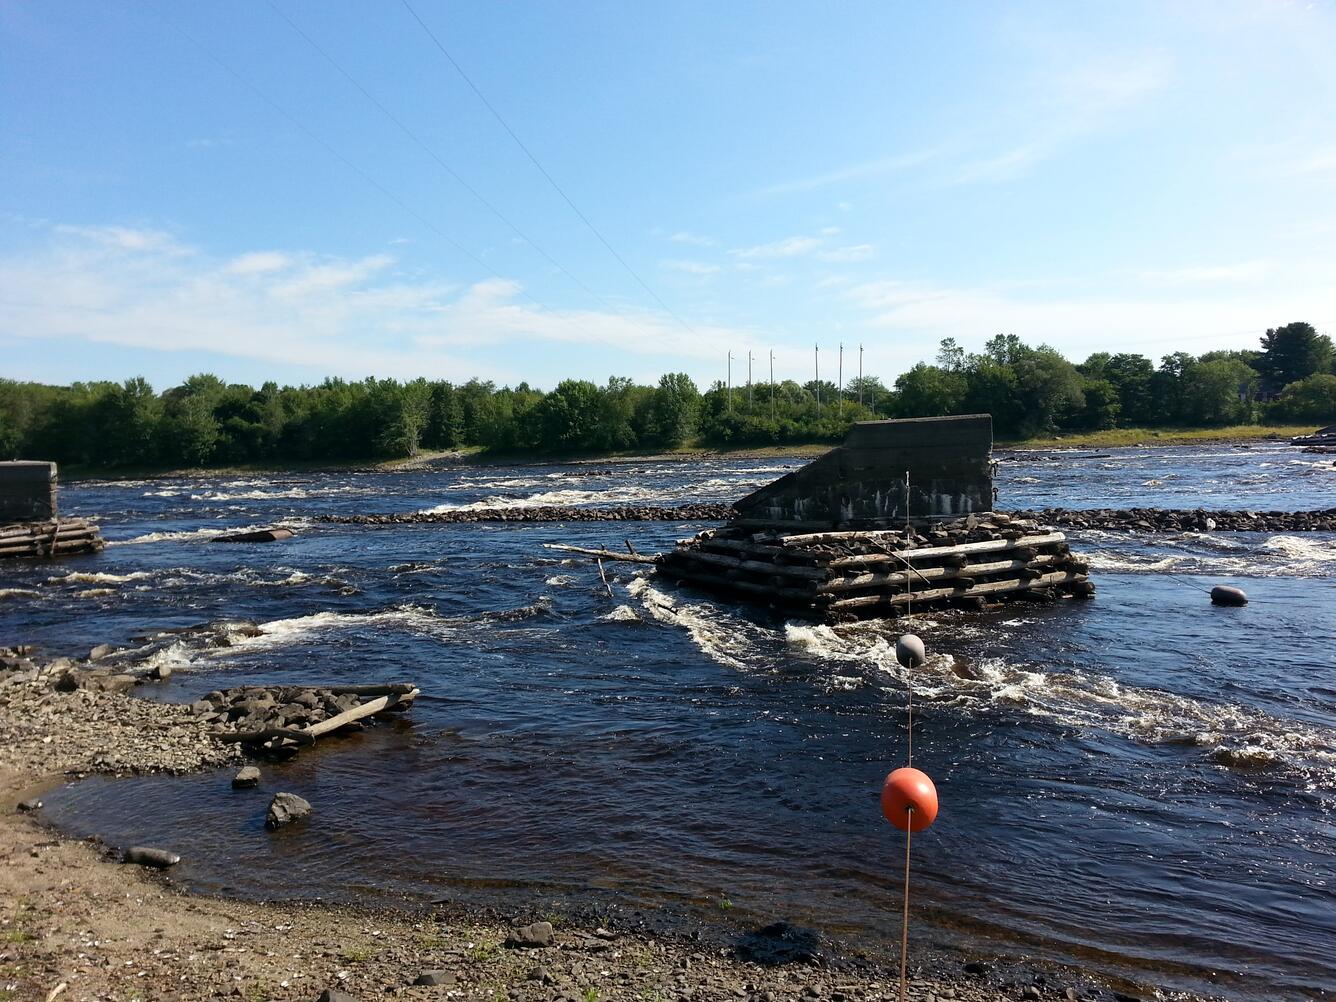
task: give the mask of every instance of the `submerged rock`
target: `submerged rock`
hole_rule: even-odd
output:
[[[150,847],[136,846],[125,850],[123,857],[125,863],[145,866],[160,869],[164,869],[178,864],[181,859],[180,855],[164,850]]]
[[[313,811],[310,803],[297,795],[285,792],[280,792],[275,794],[268,808],[266,819],[266,828],[275,829],[284,825],[289,824],[306,817]]]

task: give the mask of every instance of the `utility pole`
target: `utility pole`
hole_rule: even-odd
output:
[[[774,360],[774,352],[772,348],[769,352],[770,378],[770,415],[773,421],[775,406]]]
[[[821,407],[820,392],[819,365],[819,344],[814,344],[814,367],[815,377],[814,382],[815,386],[816,412],[817,419],[819,420]]]
[[[749,348],[748,357],[748,374],[747,378],[748,398],[748,413],[751,414],[753,400],[752,377],[752,369],[753,353]]]
[[[863,403],[863,391],[864,387],[863,378],[863,346],[860,342],[859,349],[859,360],[858,369],[859,389],[858,402],[861,407]]]
[[[838,396],[837,411],[838,416],[842,416],[843,393],[842,370],[843,346],[841,341],[839,347],[837,372],[838,374],[837,392]]]
[[[727,409],[730,414],[732,409],[731,404],[732,399],[731,392],[731,368],[732,354],[730,350],[727,354],[727,374],[726,381]]]

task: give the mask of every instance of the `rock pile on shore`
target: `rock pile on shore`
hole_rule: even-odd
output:
[[[209,693],[189,707],[200,720],[211,725],[214,730],[258,731],[268,728],[302,728],[340,714],[358,705],[359,697],[352,693],[340,693],[327,689],[288,686],[278,687],[252,687],[248,686]]]
[[[538,506],[497,509],[458,509],[435,512],[414,512],[362,515],[316,515],[314,521],[329,523],[372,525],[433,523],[659,521],[723,521],[736,514],[728,504],[689,504],[673,507],[642,505],[626,505],[610,507]]]
[[[83,670],[69,659],[59,658],[43,663],[12,650],[0,653],[0,766],[40,773],[142,773],[159,772],[182,773],[220,766],[239,759],[239,752],[209,737],[210,727],[187,707],[134,698],[124,693],[129,684],[106,684],[105,680],[119,678],[111,673]],[[96,679],[98,684],[81,684]]]
[[[1138,508],[1126,509],[1088,509],[1047,508],[1040,510],[1023,510],[1009,512],[1013,517],[1034,520],[1044,524],[1083,529],[1096,529],[1141,532],[1192,532],[1221,531],[1300,532],[1315,531],[1336,532],[1336,508],[1298,512],[1272,511]]]

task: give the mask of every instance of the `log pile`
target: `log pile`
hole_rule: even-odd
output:
[[[313,744],[322,735],[363,729],[366,718],[407,711],[420,691],[410,683],[311,688],[291,686],[247,686],[209,693],[191,706],[202,721],[221,727],[211,735],[226,743],[238,743],[252,750],[291,755],[301,747]]]
[[[771,529],[758,532],[735,524],[705,531],[660,557],[659,572],[681,582],[739,598],[809,612],[830,621],[901,615],[915,608],[951,606],[979,609],[994,601],[1014,599],[1050,601],[1063,596],[1090,597],[1095,589],[1088,577],[1088,565],[1070,552],[1064,534],[1002,513],[985,513],[946,523],[936,523],[915,529],[789,533]]]
[[[102,551],[105,545],[95,524],[79,519],[59,519],[45,522],[14,523],[0,526],[0,558],[18,558],[41,559]]]

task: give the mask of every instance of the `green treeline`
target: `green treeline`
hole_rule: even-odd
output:
[[[1015,335],[997,335],[980,354],[967,353],[950,338],[942,342],[934,364],[917,364],[888,387],[872,376],[838,387],[829,382],[759,384],[728,390],[718,382],[703,394],[684,373],[664,375],[654,387],[615,377],[603,385],[568,379],[546,394],[523,383],[512,388],[474,380],[458,385],[443,381],[373,379],[296,387],[228,385],[212,375],[197,375],[159,395],[144,381],[77,383],[65,388],[0,379],[0,458],[40,458],[84,466],[195,466],[404,457],[420,451],[476,446],[493,450],[565,453],[674,448],[693,441],[712,445],[759,445],[838,440],[856,419],[989,412],[1001,437],[1121,427],[1223,426],[1281,419],[1317,423],[1336,422],[1336,381],[1331,340],[1305,323],[1293,323],[1263,334],[1259,350],[1166,355],[1157,366],[1143,355],[1097,353],[1075,366],[1052,348],[1027,346]]]

